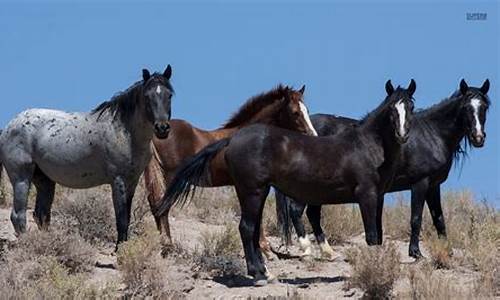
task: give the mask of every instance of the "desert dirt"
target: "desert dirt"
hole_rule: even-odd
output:
[[[169,283],[169,287],[188,299],[345,299],[359,299],[364,295],[360,289],[348,287],[347,280],[351,274],[351,266],[346,259],[346,251],[350,248],[366,244],[362,234],[350,238],[346,243],[331,246],[339,257],[332,261],[327,261],[316,258],[300,259],[296,240],[289,249],[290,259],[280,259],[276,257],[267,264],[270,271],[279,278],[279,282],[269,284],[263,287],[254,287],[251,280],[242,275],[220,277],[194,270],[191,265],[183,260],[170,257],[164,258],[164,263],[168,265],[168,271],[165,280]],[[200,247],[201,232],[216,232],[221,230],[224,226],[207,223],[192,215],[186,215],[181,212],[175,212],[175,217],[171,218],[171,226],[174,241],[185,251],[194,251]],[[112,245],[99,249],[96,259],[96,265],[92,271],[91,282],[104,285],[108,282],[120,282],[121,274],[116,268],[117,262]],[[439,270],[442,276],[452,281],[454,285],[462,287],[471,286],[477,277],[476,272],[466,269],[455,269],[451,270]],[[12,241],[16,239],[10,220],[10,207],[2,207],[0,211],[0,241]],[[394,240],[399,252],[402,268],[420,263],[407,256],[408,242]],[[401,276],[395,285],[393,295],[397,298],[408,298],[409,282],[406,276]],[[282,251],[280,238],[275,237],[269,237],[273,249]],[[29,230],[38,230],[31,216],[32,210],[28,211]],[[319,249],[314,242],[314,257],[319,257]],[[427,256],[427,252],[422,244],[423,255]],[[386,236],[384,240],[391,240],[391,236]],[[243,253],[239,252],[240,257],[243,258]],[[146,218],[152,218],[149,214]]]

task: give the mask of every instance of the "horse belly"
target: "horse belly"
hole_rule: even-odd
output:
[[[106,161],[104,154],[96,144],[84,138],[78,139],[71,136],[63,137],[56,139],[40,139],[36,146],[34,156],[36,164],[44,174],[57,183],[72,188],[88,188],[111,182],[107,176]]]

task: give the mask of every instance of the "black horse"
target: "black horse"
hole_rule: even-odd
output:
[[[463,79],[460,83],[460,89],[451,96],[440,103],[429,108],[416,113],[409,140],[403,147],[403,154],[396,163],[397,169],[394,181],[389,191],[411,190],[411,237],[409,251],[411,257],[418,258],[422,256],[419,247],[419,240],[424,202],[428,205],[437,233],[441,237],[446,237],[445,223],[441,205],[440,186],[447,178],[453,162],[459,159],[461,155],[466,155],[469,143],[476,147],[483,147],[486,135],[484,128],[489,102],[487,95],[489,88],[489,80],[485,81],[481,88],[469,87]],[[302,202],[295,201],[276,190],[277,208],[278,218],[281,222],[286,242],[290,240],[290,217],[302,246],[306,237],[303,223],[301,218],[306,205]],[[357,124],[357,120],[348,118],[322,114],[310,116],[313,125],[320,136],[333,135]],[[311,224],[315,236],[325,255],[331,255],[324,247],[325,237],[320,224],[321,212],[321,206],[308,205],[306,214]],[[310,247],[305,247],[304,252],[305,256],[310,253]]]
[[[271,186],[275,186],[287,194],[307,203],[317,205],[326,204],[359,203],[366,234],[366,240],[369,245],[382,244],[382,221],[383,195],[393,178],[395,166],[393,162],[398,160],[402,143],[407,142],[413,108],[412,96],[417,86],[413,79],[407,89],[399,87],[395,90],[389,80],[386,84],[387,96],[380,106],[365,117],[359,124],[333,137],[311,137],[275,127],[260,124],[247,127],[241,130],[231,138],[222,140],[206,147],[179,169],[168,190],[158,212],[160,214],[179,200],[187,201],[191,186],[197,186],[200,182],[208,179],[210,162],[218,153],[224,156],[240,202],[241,210],[240,232],[243,244],[249,275],[254,276],[256,285],[265,284],[274,277],[266,269],[259,245],[259,236],[264,204]]]

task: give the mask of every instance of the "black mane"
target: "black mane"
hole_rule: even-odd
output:
[[[265,107],[275,102],[280,100],[288,94],[292,90],[288,87],[280,84],[277,87],[265,93],[260,94],[251,98],[235,113],[231,117],[227,122],[222,125],[222,128],[230,128],[238,126],[243,124],[247,122],[260,111]]]
[[[109,100],[102,103],[91,111],[91,114],[98,114],[98,119],[105,113],[107,112],[111,114],[114,120],[118,118],[124,122],[128,121],[135,111],[137,105],[137,101],[141,98],[144,85],[144,81],[142,80],[136,82],[124,91],[117,93]],[[166,86],[172,93],[174,92],[170,82],[158,73],[154,73],[148,81],[147,85],[154,83],[160,83]]]

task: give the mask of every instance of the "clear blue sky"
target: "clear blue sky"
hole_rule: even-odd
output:
[[[354,1],[305,3],[301,2],[249,3],[228,4],[223,2],[178,4],[153,2],[120,4],[114,1],[107,4],[72,2],[0,2],[0,78],[1,94],[0,126],[5,126],[9,120],[22,110],[33,107],[42,107],[82,111],[89,110],[139,79],[143,66],[161,72],[169,62],[173,67],[173,83],[177,93],[174,99],[173,117],[186,119],[203,128],[216,128],[250,96],[282,83],[298,86],[306,84],[306,100],[312,113],[318,112],[360,117],[378,104],[384,96],[384,83],[388,78],[397,84],[407,85],[411,77],[417,81],[417,107],[426,107],[451,94],[463,76],[472,85],[479,85],[488,77],[493,85],[489,94],[493,104],[488,116],[486,147],[472,150],[461,173],[456,168],[452,171],[445,188],[469,188],[480,198],[486,197],[490,202],[500,203],[499,150],[499,41],[499,6],[497,1],[482,2],[473,0],[466,2],[451,1],[441,2]],[[487,21],[466,21],[466,12],[487,12]]]

